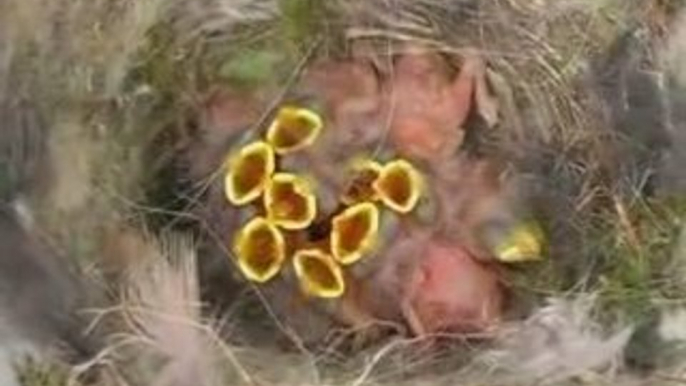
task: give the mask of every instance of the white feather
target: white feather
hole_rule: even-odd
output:
[[[496,348],[485,353],[481,359],[491,363],[495,371],[505,373],[505,379],[512,378],[512,382],[541,382],[541,384],[553,384],[592,372],[614,370],[621,363],[619,358],[632,332],[632,328],[628,327],[607,335],[602,333],[599,327],[590,317],[590,312],[593,305],[593,299],[589,297],[574,299],[551,299],[547,305],[537,311],[522,323],[504,329],[497,340]]]

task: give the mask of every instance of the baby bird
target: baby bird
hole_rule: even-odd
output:
[[[269,283],[262,283],[273,306],[305,340],[316,330],[303,321],[326,310],[332,321],[356,327],[365,327],[380,321],[406,327],[410,334],[420,336],[448,333],[482,333],[496,326],[502,315],[504,293],[497,267],[497,257],[492,240],[483,238],[483,230],[491,223],[516,217],[510,207],[508,183],[502,176],[502,167],[492,160],[474,159],[460,151],[467,117],[484,97],[484,63],[474,54],[459,61],[457,70],[440,54],[427,50],[409,50],[393,58],[392,71],[375,71],[373,63],[357,57],[346,61],[327,61],[314,64],[304,75],[301,91],[320,103],[309,106],[321,119],[316,139],[296,151],[280,154],[277,170],[296,174],[311,182],[317,213],[305,229],[297,229],[298,238],[289,237],[288,243],[295,242],[310,249],[287,248],[282,270],[269,276]],[[353,245],[345,238],[360,232],[346,225],[336,230],[335,219],[359,203],[378,215],[374,217],[374,239],[365,240],[364,253],[334,253],[333,249]],[[384,171],[384,165],[408,165],[422,177],[404,179],[416,188],[416,195],[395,188],[399,177]],[[377,188],[384,186],[389,196],[380,196],[356,184],[350,173],[361,159],[367,165],[373,165],[362,180]],[[267,126],[254,132],[255,139],[268,133]],[[397,205],[387,199],[391,196],[407,201]],[[492,122],[497,113],[490,109],[487,116]],[[351,188],[358,189],[352,196],[345,196]],[[328,239],[338,241],[329,246]]]
[[[424,336],[440,333],[460,333],[483,332],[496,325],[500,319],[503,296],[497,273],[492,267],[476,260],[461,246],[441,238],[424,229],[415,229],[401,235],[381,256],[375,256],[377,269],[366,276],[350,282],[351,289],[338,307],[338,317],[345,322],[360,325],[368,325],[374,322],[394,323],[407,326],[411,335]]]
[[[421,166],[424,182],[422,205],[431,209],[422,208],[406,216],[385,215],[376,250],[347,272],[345,294],[334,307],[334,317],[341,322],[361,327],[383,321],[407,326],[413,335],[424,335],[445,332],[481,332],[495,325],[501,316],[503,293],[490,245],[481,240],[481,226],[500,216],[508,216],[508,201],[505,186],[495,162],[473,159],[457,152],[463,140],[463,127],[476,99],[477,88],[484,85],[476,79],[483,75],[483,62],[476,56],[465,57],[456,75],[452,75],[450,67],[442,56],[434,52],[411,50],[395,58],[392,76],[384,77],[363,60],[320,64],[310,71],[309,85],[322,97],[328,127],[325,142],[315,149],[319,167],[329,166],[334,176],[341,165],[337,155],[361,154],[397,154]],[[385,150],[373,153],[374,144]]]

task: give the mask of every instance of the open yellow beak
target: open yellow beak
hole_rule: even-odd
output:
[[[282,155],[295,152],[312,145],[320,133],[323,126],[321,117],[313,111],[304,108],[288,107],[283,107],[278,112],[276,117],[267,131],[266,137],[269,144],[273,146],[277,154]]]
[[[282,267],[285,260],[286,253],[284,237],[279,229],[269,221],[262,217],[256,217],[244,225],[238,232],[234,241],[234,251],[240,269],[246,278],[254,282],[263,283],[268,281],[278,274]]]
[[[345,284],[341,267],[335,261],[332,256],[318,249],[308,249],[297,251],[293,258],[293,262],[296,275],[304,292],[315,297],[326,298],[336,298],[342,296],[345,291]]]
[[[374,181],[373,186],[381,201],[389,208],[399,213],[408,213],[416,207],[422,191],[422,181],[419,173],[412,164],[405,160],[399,159],[390,162],[384,165],[381,170],[378,178]]]
[[[289,173],[275,173],[267,184],[264,199],[264,204],[267,214],[267,218],[276,225],[288,230],[297,230],[307,228],[313,221],[316,215],[317,210],[316,199],[311,185],[305,178]]]
[[[353,178],[342,198],[342,202],[347,205],[352,205],[356,203],[368,201],[368,202],[375,201],[379,198],[374,186],[374,182],[379,178],[383,166],[372,160],[363,159],[355,162],[352,166]]]
[[[365,202],[351,206],[333,218],[332,223],[332,229],[330,239],[330,248],[335,259],[340,263],[346,265],[355,263],[374,247],[378,237],[379,227],[379,212],[376,206],[371,203]]]
[[[273,173],[275,169],[275,157],[273,149],[266,142],[258,141],[247,145],[239,150],[238,154],[229,161],[229,166],[228,171],[225,177],[225,193],[228,200],[235,205],[244,205],[258,198],[264,190],[270,177]]]

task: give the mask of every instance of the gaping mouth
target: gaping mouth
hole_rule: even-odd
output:
[[[331,256],[323,251],[316,249],[309,249],[296,252],[293,259],[294,268],[302,288],[307,294],[318,297],[325,298],[333,298],[340,297],[345,291],[345,284],[341,267],[337,263]]]
[[[234,252],[237,258],[238,264],[243,274],[250,280],[261,283],[266,282],[278,274],[282,267],[286,256],[285,243],[284,238],[280,230],[273,224],[267,220],[261,217],[256,217],[243,226],[238,232],[234,242]]]
[[[274,222],[278,226],[290,230],[306,229],[312,222],[316,215],[316,198],[310,184],[303,178],[294,174],[284,173],[278,173],[273,175],[267,186],[264,198],[264,202],[267,218]]]
[[[417,204],[422,190],[419,172],[407,161],[400,159],[382,165],[371,159],[359,159],[353,163],[351,181],[340,194],[340,205],[331,213],[318,213],[315,185],[306,177],[276,169],[281,157],[311,146],[322,129],[322,119],[310,109],[285,107],[280,109],[267,131],[265,140],[255,141],[242,148],[231,159],[225,182],[225,194],[232,205],[240,206],[258,201],[253,206],[257,214],[237,232],[233,246],[239,268],[248,280],[263,283],[278,275],[291,251],[298,251],[292,257],[295,270],[304,291],[313,296],[327,298],[340,297],[345,290],[343,275],[344,266],[356,263],[376,247],[379,238],[380,208],[388,208],[402,214],[411,212]]]
[[[400,159],[388,163],[383,166],[378,177],[373,184],[374,188],[382,202],[391,209],[399,213],[408,213],[414,209],[417,204],[421,194],[421,180],[418,171],[407,161]]]
[[[282,155],[295,152],[311,145],[315,140],[321,131],[323,124],[321,118],[315,113],[307,109],[292,107],[284,107],[279,110],[275,119],[272,124],[268,129],[266,136],[267,140],[273,147],[278,155]]]
[[[235,205],[244,205],[258,198],[263,192],[270,177],[275,169],[275,156],[271,147],[266,143],[261,141],[257,141],[242,148],[236,156],[230,161],[228,173],[226,174],[225,189],[226,196],[231,203]]]
[[[351,264],[357,261],[367,252],[373,247],[378,236],[379,224],[379,212],[375,205],[371,203],[364,202],[350,207],[332,219],[332,230],[330,238],[331,249],[332,253],[336,260],[342,264]]]
[[[374,183],[378,178],[382,170],[382,166],[376,162],[371,160],[362,160],[355,163],[352,168],[353,177],[341,199],[344,204],[351,205],[356,203],[368,201],[368,202],[375,201],[379,198],[378,194],[374,188]]]

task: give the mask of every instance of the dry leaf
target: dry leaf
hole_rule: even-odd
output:
[[[489,90],[487,79],[489,79],[487,71],[481,71],[476,78],[475,91],[475,103],[477,111],[489,127],[495,126],[498,122],[499,105],[496,97]],[[485,66],[481,68],[485,70]]]

